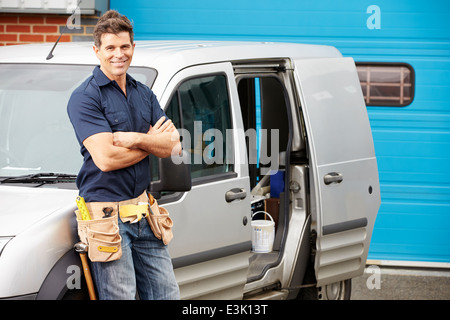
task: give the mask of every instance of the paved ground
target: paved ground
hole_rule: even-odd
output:
[[[352,300],[450,300],[450,269],[436,269],[400,268],[386,267],[368,266],[364,274],[361,276],[352,280]]]

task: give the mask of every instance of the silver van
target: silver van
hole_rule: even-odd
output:
[[[153,89],[162,107],[182,133],[185,158],[152,159],[152,180],[148,189],[170,213],[174,223],[174,238],[169,246],[182,299],[350,299],[351,279],[363,274],[375,219],[381,202],[377,165],[368,117],[354,61],[341,55],[334,47],[283,43],[190,41],[143,41],[137,43],[129,74]],[[80,260],[73,248],[78,239],[74,212],[78,193],[74,181],[83,161],[66,110],[67,102],[72,92],[92,71],[98,62],[89,43],[58,44],[51,60],[46,60],[51,44],[0,47],[0,290],[0,299],[69,299],[87,297]]]

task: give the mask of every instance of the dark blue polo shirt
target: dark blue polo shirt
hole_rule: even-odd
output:
[[[126,96],[115,81],[110,81],[97,65],[90,77],[83,82],[72,94],[68,104],[67,110],[81,148],[81,153],[84,158],[83,164],[77,178],[77,185],[80,194],[87,202],[96,201],[120,201],[137,197],[145,191],[150,181],[149,157],[136,164],[126,168],[108,172],[102,172],[94,163],[90,154],[84,146],[83,141],[90,136],[97,133],[122,131],[146,133],[149,129],[150,125],[154,125],[165,113],[161,108],[154,93],[146,86],[128,75],[126,80],[127,92]]]

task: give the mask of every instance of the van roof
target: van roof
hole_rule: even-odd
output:
[[[152,88],[157,94],[161,94],[170,78],[179,71],[189,66],[228,61],[246,61],[254,59],[299,58],[304,59],[332,57],[341,57],[340,51],[331,46],[286,43],[213,41],[182,41],[136,41],[136,45],[131,66],[138,67],[150,67],[156,69],[158,76]],[[98,60],[92,49],[92,43],[86,42],[73,42],[69,43],[59,43],[54,50],[52,59],[45,60],[54,44],[49,43],[45,44],[20,45],[0,47],[0,63],[27,63],[60,64],[99,65]]]
[[[288,43],[261,42],[211,41],[172,40],[168,41],[136,41],[136,47],[133,59],[132,65],[152,67],[158,69],[167,65],[181,69],[186,66],[213,62],[256,59],[281,58],[287,57],[302,58],[341,57],[340,51],[331,46]],[[70,43],[59,43],[53,52],[54,56],[51,60],[45,60],[54,44],[52,43],[8,46],[0,47],[0,63],[52,63],[75,64],[98,64],[98,60],[92,50],[92,42],[72,42]]]

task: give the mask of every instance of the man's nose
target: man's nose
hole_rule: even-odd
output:
[[[114,54],[115,57],[122,57],[123,55],[123,50],[119,47],[115,49]]]

